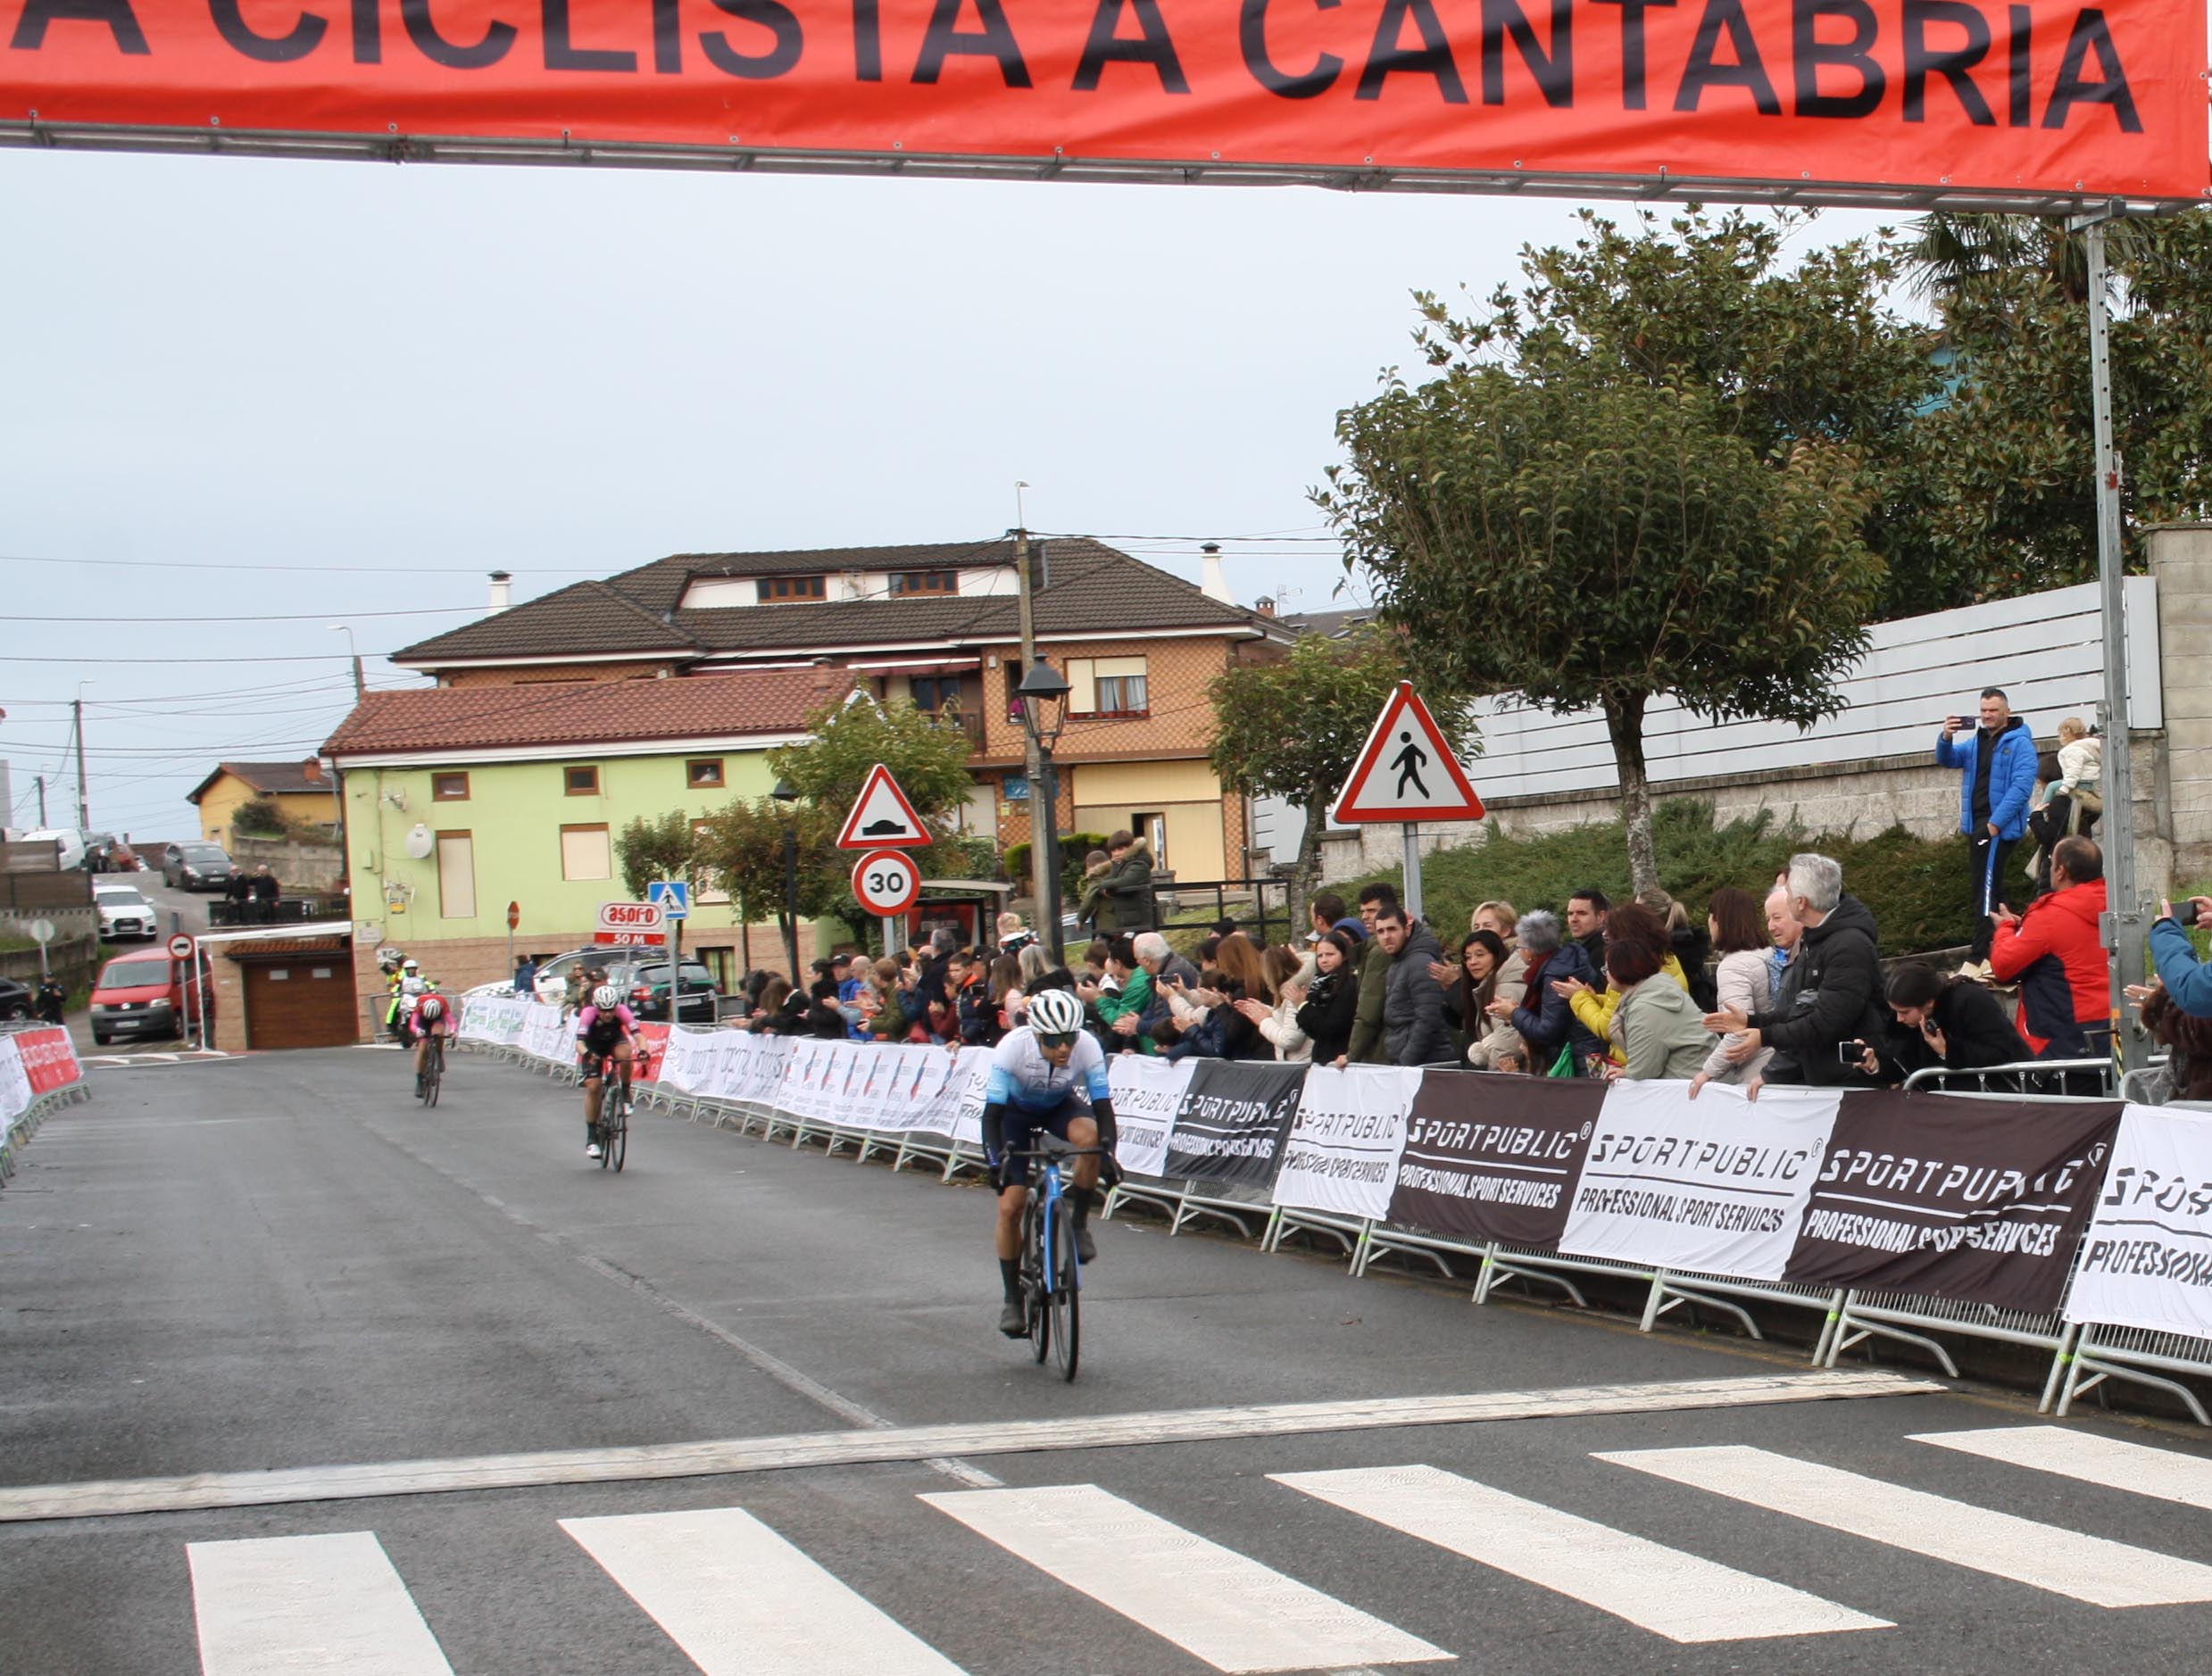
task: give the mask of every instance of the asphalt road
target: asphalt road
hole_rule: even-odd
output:
[[[825,1671],[1185,1676],[1212,1669],[1629,1672],[2195,1669],[2212,1623],[2212,1446],[2190,1430],[2091,1420],[2045,1431],[2024,1403],[1974,1390],[1769,1402],[1801,1358],[1520,1304],[1471,1308],[1463,1290],[1134,1223],[1106,1224],[1087,1283],[1084,1371],[1069,1387],[998,1336],[984,1193],[644,1113],[621,1176],[586,1166],[577,1094],[514,1068],[461,1058],[435,1113],[414,1105],[396,1053],[350,1050],[95,1070],[96,1098],[48,1123],[0,1200],[0,1671],[71,1672]],[[102,1517],[12,1519],[13,1490],[299,1468],[295,1500],[195,1510],[173,1483]],[[551,1452],[561,1458],[489,1467],[499,1487],[376,1496],[317,1469]],[[614,1481],[640,1446],[798,1438],[724,1451],[730,1468],[805,1454],[815,1464]],[[1260,1436],[1257,1420],[1204,1421],[1195,1440],[1165,1440],[1195,1409],[1318,1402],[1362,1405],[1318,1431]],[[1413,1427],[1423,1398],[1551,1392],[1493,1406],[1529,1416]],[[1008,1425],[1050,1422],[1037,1440],[1113,1446],[1002,1452]],[[1698,1400],[1619,1389],[1690,1380],[1723,1388]],[[2045,1470],[1988,1455],[2021,1446],[2044,1452]],[[909,1443],[911,1427],[969,1428]],[[92,1506],[73,1489],[42,1508]]]

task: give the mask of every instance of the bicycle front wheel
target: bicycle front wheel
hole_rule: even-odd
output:
[[[1039,1199],[1034,1191],[1024,1223],[1022,1272],[1028,1316],[1028,1330],[1034,1361],[1042,1365],[1049,1353],[1052,1323],[1048,1308],[1049,1289],[1044,1266],[1043,1235],[1045,1216]]]
[[[1063,1213],[1052,1217],[1051,1280],[1044,1313],[1051,1323],[1048,1332],[1062,1378],[1071,1382],[1077,1373],[1079,1354],[1079,1305],[1078,1265],[1074,1245],[1072,1219]]]
[[[434,1108],[438,1104],[443,1072],[443,1050],[441,1039],[433,1038],[431,1047],[427,1058],[424,1099],[425,1107]]]
[[[628,1093],[625,1087],[614,1098],[612,1120],[609,1129],[604,1154],[615,1172],[621,1173],[626,1159],[628,1121],[629,1111]]]

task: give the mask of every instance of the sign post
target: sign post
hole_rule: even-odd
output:
[[[921,818],[885,764],[874,765],[836,842],[838,848],[868,851],[853,872],[853,893],[861,907],[881,917],[885,958],[894,957],[904,941],[903,917],[919,893],[919,869],[899,850],[927,846],[931,841]],[[864,874],[876,879],[873,896],[861,889]],[[895,906],[878,906],[895,898]]]
[[[506,945],[507,970],[511,979],[515,967],[514,949],[514,934],[519,925],[520,915],[519,902],[511,900],[507,907],[505,919],[507,933]]]
[[[1453,749],[1410,682],[1401,682],[1384,705],[1331,814],[1337,824],[1400,824],[1402,834],[1403,904],[1410,916],[1419,917],[1423,911],[1418,827],[1420,821],[1481,820],[1485,809],[1460,767]]]
[[[195,940],[188,934],[179,931],[169,939],[166,947],[172,961],[188,961],[187,978],[181,990],[180,998],[183,1003],[183,1016],[180,1020],[181,1039],[188,1047],[193,1040],[195,995],[198,967]]]
[[[661,909],[665,919],[673,927],[670,961],[669,1025],[680,1024],[682,999],[682,945],[684,925],[689,911],[689,882],[683,880],[663,879],[648,883],[647,900]]]
[[[47,946],[55,933],[55,926],[50,919],[42,917],[31,922],[27,928],[38,948],[42,984],[50,977],[47,952]]]

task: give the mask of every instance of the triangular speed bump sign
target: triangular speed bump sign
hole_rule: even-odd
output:
[[[921,819],[885,765],[875,764],[837,839],[838,848],[863,850],[925,847],[931,842]]]
[[[1438,726],[1410,682],[1401,682],[1384,707],[1331,814],[1338,824],[1398,823],[1482,819],[1485,809]]]

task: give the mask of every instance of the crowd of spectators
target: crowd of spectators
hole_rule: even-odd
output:
[[[802,987],[763,971],[747,978],[735,1025],[753,1031],[860,1041],[990,1046],[1022,1024],[1028,998],[1048,988],[1072,991],[1109,1053],[1334,1065],[1461,1066],[1501,1074],[1689,1080],[1693,1092],[1717,1082],[1755,1095],[1767,1084],[1894,1085],[1914,1072],[2098,1057],[2109,1050],[2108,968],[2098,926],[2106,904],[2101,853],[2070,817],[2038,857],[2042,890],[2017,914],[2000,898],[1991,905],[1987,960],[1954,975],[1919,962],[1883,966],[1873,911],[1846,891],[1840,864],[1816,852],[1795,855],[1764,898],[1732,885],[1715,891],[1702,915],[1657,889],[1617,903],[1595,888],[1573,892],[1558,909],[1481,902],[1448,958],[1438,930],[1405,909],[1387,882],[1361,885],[1352,908],[1333,891],[1311,898],[1305,933],[1269,945],[1228,917],[1179,948],[1157,928],[1102,932],[1057,967],[1019,917],[1001,916],[995,949],[977,950],[947,929],[893,957],[816,960]],[[2159,979],[2133,991],[2147,1028],[2169,1050],[2175,1096],[2212,1099],[2212,968],[2197,958],[2184,928],[2212,916],[2212,899],[2196,898],[2151,928]],[[1118,833],[1087,890],[1100,918],[1112,912],[1103,881],[1138,848]],[[2017,1016],[1992,984],[2017,986]]]

